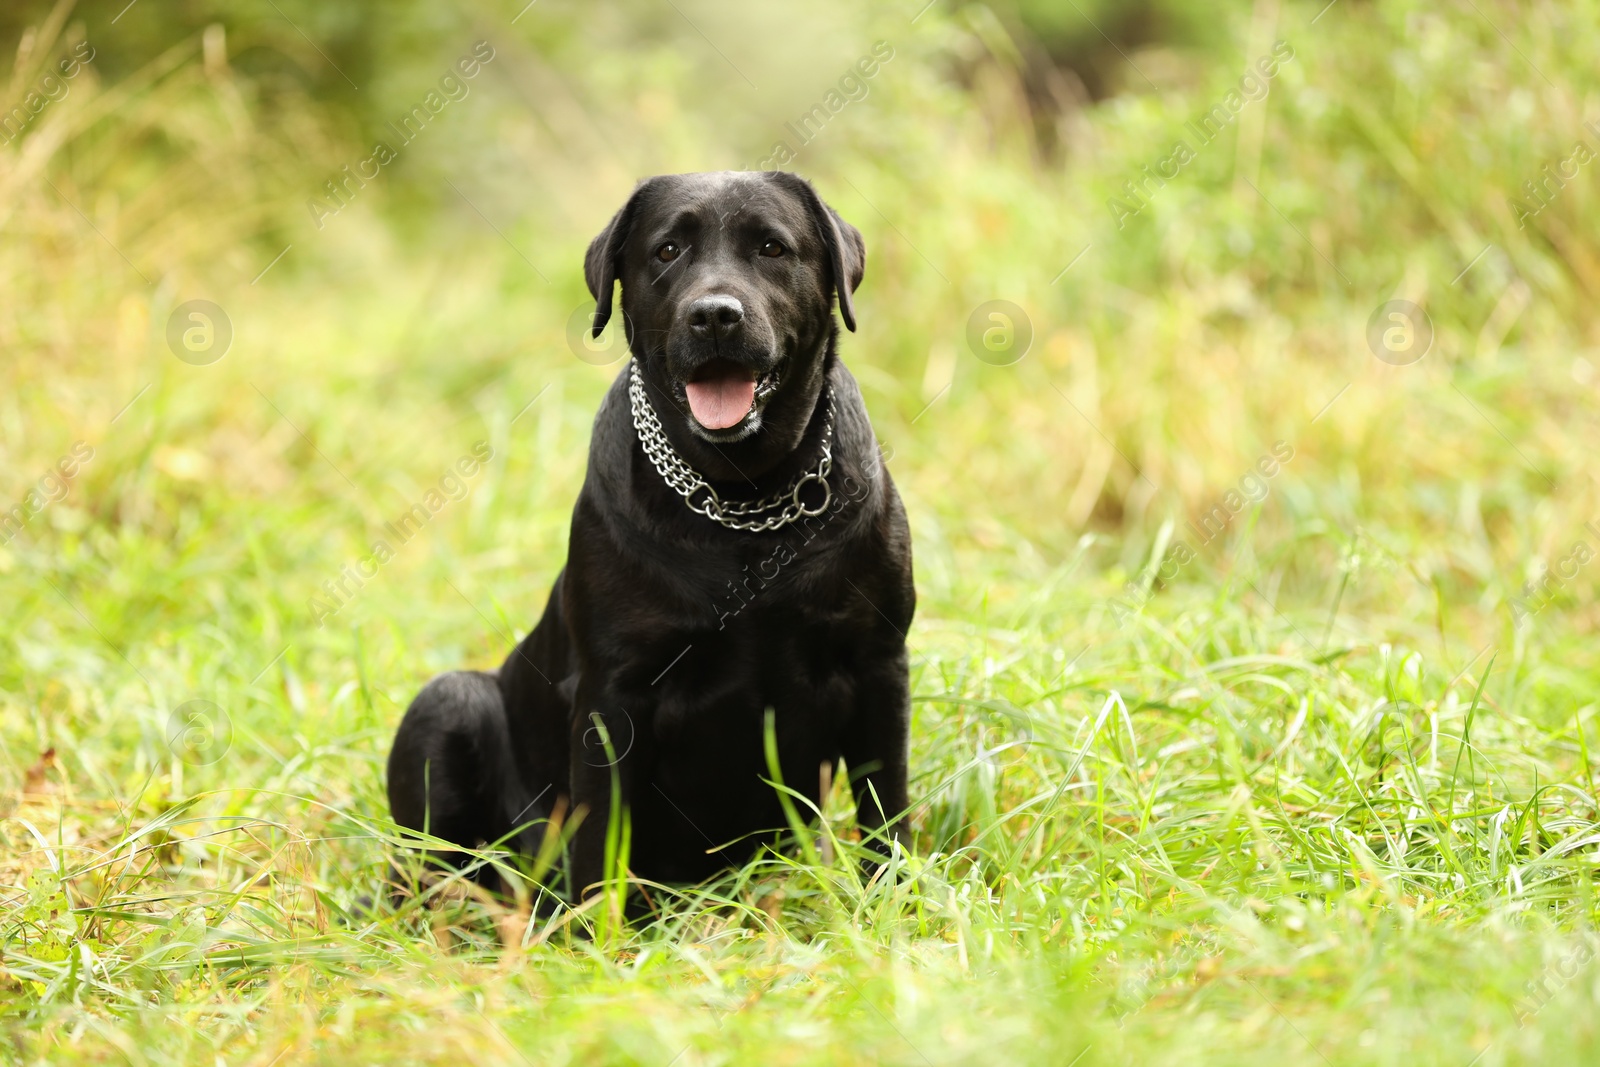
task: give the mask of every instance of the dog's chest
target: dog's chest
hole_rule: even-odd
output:
[[[663,746],[693,745],[710,735],[725,734],[731,729],[758,743],[760,726],[767,709],[772,709],[782,728],[827,733],[836,728],[853,702],[858,668],[852,628],[841,620],[792,605],[749,604],[721,628],[687,639],[681,657],[658,681],[654,732]]]

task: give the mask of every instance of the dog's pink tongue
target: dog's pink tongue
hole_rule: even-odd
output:
[[[687,398],[694,417],[707,429],[718,430],[736,426],[749,412],[753,404],[755,391],[754,380],[735,375],[722,375],[686,383]]]

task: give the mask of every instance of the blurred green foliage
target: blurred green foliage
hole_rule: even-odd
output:
[[[1402,0],[736,4],[713,0],[427,4],[24,0],[0,11],[5,110],[27,109],[0,147],[0,507],[51,497],[0,550],[0,1011],[22,1062],[123,1058],[192,1063],[502,1057],[507,1043],[579,1062],[816,1061],[1197,1062],[1337,1062],[1579,1062],[1597,1047],[1591,987],[1562,979],[1560,1006],[1526,1016],[1530,988],[1583,957],[1594,920],[1595,570],[1576,549],[1600,512],[1600,232],[1595,228],[1600,116],[1600,5]],[[524,956],[499,951],[522,919],[482,900],[360,924],[352,910],[386,856],[381,760],[400,709],[433,671],[495,662],[535,617],[563,553],[595,402],[622,364],[596,367],[568,346],[567,323],[588,305],[581,254],[640,176],[756,165],[779,149],[867,239],[859,332],[843,340],[909,508],[917,549],[917,879],[860,887],[846,873],[769,857],[607,947],[554,933]],[[369,551],[373,530],[479,439],[497,455],[470,493],[324,626],[307,606],[326,580]],[[180,362],[166,340],[174,309],[200,298],[226,309],[233,347],[210,366]],[[1034,341],[1020,362],[995,367],[968,350],[969,316],[992,299],[1024,308]],[[198,698],[228,709],[233,748],[215,764],[185,764],[167,736],[173,711]],[[1409,366],[1376,359],[1367,339],[1375,311],[1397,298],[1425,308],[1433,344]],[[390,129],[481,41],[495,54],[408,144]],[[813,137],[793,131],[879,45],[893,54]],[[1274,49],[1291,51],[1255,99],[1229,97]],[[329,198],[382,139],[395,157]],[[94,57],[48,93],[43,79],[85,44]],[[1245,508],[1262,458],[1292,452]],[[1220,135],[1192,132],[1221,106]],[[1196,533],[1224,506],[1221,536]]]

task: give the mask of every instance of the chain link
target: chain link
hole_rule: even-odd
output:
[[[661,478],[684,499],[688,508],[730,529],[757,532],[775,530],[800,519],[821,514],[832,503],[832,490],[828,479],[832,465],[833,413],[831,386],[826,399],[827,408],[822,434],[822,456],[815,469],[804,472],[781,491],[753,501],[726,501],[677,453],[666,436],[653,406],[648,400],[637,360],[631,361],[629,391],[633,424],[644,451]],[[823,500],[816,508],[807,508],[800,500],[801,491],[813,481],[822,487]],[[703,493],[698,503],[694,496]]]

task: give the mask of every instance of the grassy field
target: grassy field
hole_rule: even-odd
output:
[[[9,61],[0,184],[0,606],[0,1063],[527,1063],[1550,1064],[1600,1061],[1597,557],[1600,553],[1600,4],[1242,2],[796,5],[489,3],[401,5],[20,4],[0,20]],[[398,842],[384,803],[383,758],[404,705],[440,669],[496,665],[536,618],[560,562],[596,401],[623,363],[568,341],[587,305],[581,253],[640,175],[765,165],[800,171],[866,236],[869,265],[843,354],[859,378],[911,518],[920,602],[913,647],[913,856],[864,885],[845,792],[790,846],[708,885],[652,890],[656,917],[622,928],[601,908],[548,916],[446,885],[426,905],[362,913]],[[436,489],[444,501],[421,533],[365,567],[388,522]],[[1009,301],[1027,350],[972,347],[994,300]],[[444,99],[411,142],[388,127],[434,90]],[[474,448],[493,457],[470,479],[445,480]],[[790,124],[821,103],[829,117],[802,142]]]

